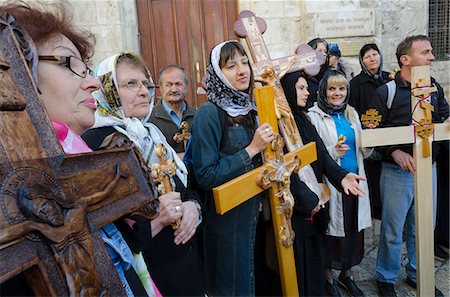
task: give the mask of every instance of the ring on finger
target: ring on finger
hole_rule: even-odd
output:
[[[264,132],[265,131],[267,133],[269,133],[270,129],[269,128],[265,128]]]
[[[175,213],[179,213],[181,208],[178,204],[176,207],[175,205]]]

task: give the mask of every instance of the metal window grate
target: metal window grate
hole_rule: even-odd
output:
[[[450,0],[429,0],[429,21],[428,25],[429,35],[433,48],[433,52],[437,61],[443,61],[450,60],[450,39],[449,41],[450,24],[449,20],[450,16]]]

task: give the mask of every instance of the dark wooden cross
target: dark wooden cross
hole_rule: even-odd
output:
[[[283,292],[284,296],[298,296],[298,290],[294,254],[292,247],[295,235],[291,227],[291,220],[294,203],[294,199],[290,191],[290,175],[301,168],[317,160],[315,142],[303,146],[299,132],[290,108],[284,95],[278,76],[291,71],[303,70],[311,74],[319,72],[321,61],[318,54],[310,47],[306,46],[309,51],[301,55],[278,59],[275,66],[268,53],[262,35],[266,28],[265,21],[257,17],[250,11],[243,11],[234,26],[237,35],[246,38],[253,60],[252,67],[256,77],[268,87],[255,89],[259,123],[269,123],[277,135],[279,126],[284,142],[279,135],[267,148],[264,153],[265,164],[256,169],[213,189],[214,199],[217,212],[222,214],[242,203],[266,189],[269,191],[273,225],[276,240],[275,244],[276,248]],[[290,153],[284,156],[281,153],[285,142]]]
[[[412,121],[413,125],[389,128],[367,129],[361,131],[361,147],[372,147],[389,145],[408,144],[413,144],[413,155],[417,170],[414,174],[414,189],[415,197],[414,201],[415,213],[416,237],[417,281],[418,286],[417,291],[419,296],[434,296],[434,250],[433,213],[432,190],[432,171],[431,142],[450,139],[450,123],[432,124],[432,115],[433,107],[430,102],[430,94],[437,91],[436,87],[431,87],[430,70],[429,65],[411,68],[411,91]]]
[[[10,24],[4,13],[0,12],[0,210],[0,285],[22,274],[36,296],[126,296],[98,230],[128,213],[139,210],[154,198],[142,172],[136,156],[130,148],[122,148],[110,151],[71,155],[65,155],[57,138],[27,66],[30,47],[28,36],[15,22]]]
[[[173,140],[178,143],[180,143],[182,140],[184,144],[184,150],[186,150],[186,146],[191,136],[191,134],[189,131],[189,125],[186,121],[182,121],[180,125],[180,131],[182,131],[177,133],[173,136]]]

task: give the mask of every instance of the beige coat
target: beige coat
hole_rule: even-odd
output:
[[[318,133],[322,139],[331,157],[340,165],[340,160],[335,148],[337,141],[336,127],[332,117],[320,109],[315,102],[315,105],[309,109],[308,115],[312,123],[316,128]],[[325,180],[331,191],[330,204],[329,213],[330,211],[330,221],[328,227],[327,234],[332,236],[341,237],[345,237],[343,214],[342,195],[326,178]],[[371,149],[365,149],[360,147],[359,136],[359,132],[362,129],[357,112],[353,107],[347,105],[344,115],[350,123],[355,133],[355,138],[357,153],[358,174],[363,177],[366,177],[364,167],[363,159],[368,157],[372,151]],[[359,197],[358,210],[358,232],[371,226],[372,222],[368,186],[367,181],[360,181],[360,186],[367,194]]]

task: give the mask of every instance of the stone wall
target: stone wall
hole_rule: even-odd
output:
[[[407,35],[420,34],[427,34],[428,20],[428,0],[422,0],[377,0],[373,1],[363,0],[345,0],[327,1],[305,0],[239,0],[239,10],[249,9],[266,20],[268,27],[264,37],[272,58],[275,58],[292,54],[300,43],[305,43],[318,35],[315,20],[320,15],[328,14],[332,16],[338,12],[366,12],[374,18],[375,22],[373,34],[366,36],[335,38],[325,38],[330,42],[334,42],[339,44],[344,59],[354,66],[356,74],[361,70],[356,55],[363,44],[370,42],[376,42],[380,47],[384,56],[384,69],[389,72],[397,63],[395,56],[395,50],[398,43]],[[96,51],[93,60],[94,64],[107,57],[121,50],[127,50],[139,52],[139,35],[138,31],[135,0],[58,0],[67,4],[73,11],[75,23],[82,28],[88,29],[97,35]],[[435,62],[432,68],[432,74],[444,87],[448,98],[450,98],[450,77],[449,73],[450,61]],[[26,0],[31,2],[36,0]]]

